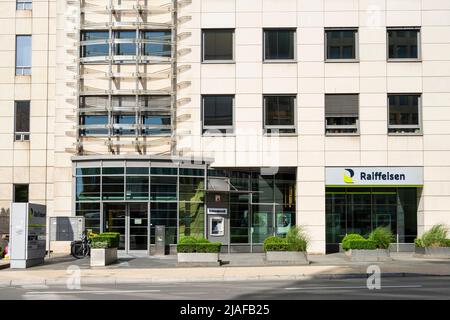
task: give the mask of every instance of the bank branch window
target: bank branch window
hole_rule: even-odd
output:
[[[296,95],[266,95],[263,100],[264,104],[264,129],[266,134],[290,134],[295,133],[296,128],[295,123],[295,115]]]
[[[359,125],[359,96],[356,94],[327,94],[325,97],[325,112],[326,130],[326,134],[330,135],[349,134],[357,134]]]
[[[420,28],[389,28],[387,32],[388,38],[388,60],[401,60],[405,59],[410,60],[415,60],[420,59]]]
[[[421,95],[417,94],[389,94],[388,98],[389,118],[388,133],[393,134],[421,134],[421,113],[420,109],[421,105]]]

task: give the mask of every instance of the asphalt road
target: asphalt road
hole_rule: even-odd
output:
[[[4,287],[0,288],[0,300],[6,300],[16,299],[35,300],[62,299],[66,300],[75,299],[105,299],[109,300],[120,299],[153,299],[175,300],[179,299],[198,300],[216,299],[221,300],[260,299],[280,299],[284,300],[307,299],[444,299],[450,299],[450,277],[401,277],[381,279],[381,289],[369,290],[366,285],[366,279],[342,279],[328,280],[324,279],[295,281],[256,281],[234,282],[191,283],[157,284],[90,285],[82,285],[80,289],[71,290],[64,286],[34,286]]]

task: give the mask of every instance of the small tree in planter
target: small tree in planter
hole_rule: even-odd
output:
[[[379,227],[372,231],[367,239],[358,234],[349,234],[344,237],[341,244],[343,250],[345,250],[346,255],[350,257],[351,261],[373,262],[380,261],[386,261],[391,260],[389,250],[389,246],[393,239],[393,235],[390,229],[385,227]]]
[[[90,266],[105,266],[113,263],[117,261],[117,249],[119,244],[120,234],[113,232],[109,232],[100,234],[91,237],[91,249]]]
[[[448,237],[449,230],[447,226],[443,224],[435,225],[429,230],[423,234],[421,238],[415,238],[415,253],[422,256],[430,256],[435,257],[450,258],[450,240]]]
[[[180,240],[177,245],[177,260],[180,265],[199,266],[206,266],[210,265],[212,266],[216,266],[220,265],[219,258],[219,254],[221,246],[221,242],[211,242],[204,238],[198,238],[189,236],[181,239]]]
[[[294,264],[309,264],[306,251],[308,244],[308,238],[305,232],[299,226],[295,226],[290,228],[285,238],[274,236],[268,237],[264,242],[264,249],[266,253],[266,262],[270,263],[285,264],[283,263]]]

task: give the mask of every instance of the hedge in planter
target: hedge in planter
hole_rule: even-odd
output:
[[[209,240],[202,238],[189,237],[185,237],[181,239],[177,245],[177,252],[180,253],[220,253],[221,243],[219,242],[210,242]]]
[[[108,233],[103,233],[96,235],[95,236],[91,238],[91,247],[94,248],[116,248],[119,246],[120,234],[115,232],[106,232]]]

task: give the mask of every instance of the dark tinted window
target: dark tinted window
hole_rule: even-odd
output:
[[[420,119],[419,115],[420,113],[419,109],[420,103],[420,95],[389,95],[389,132],[406,133],[416,133],[420,131]]]
[[[389,59],[418,59],[418,48],[419,30],[413,30],[388,30],[389,50]]]
[[[228,95],[224,96],[203,96],[203,126],[206,127],[212,126],[218,127],[222,127],[224,126],[229,127],[233,125],[233,102],[234,96]]]
[[[264,30],[265,60],[288,59],[294,59],[294,52],[295,40],[294,42],[295,30]]]
[[[327,50],[326,51],[326,59],[356,59],[356,30],[327,30],[326,33]]]
[[[294,119],[295,96],[264,96],[265,116],[265,126],[295,126]]]
[[[15,133],[28,133],[30,130],[30,102],[28,101],[16,101],[15,104]]]
[[[226,29],[224,30],[203,30],[203,61],[212,60],[233,60],[233,35],[234,31]]]
[[[14,184],[14,202],[27,202],[29,201],[28,197],[29,189],[29,185],[27,184]]]

